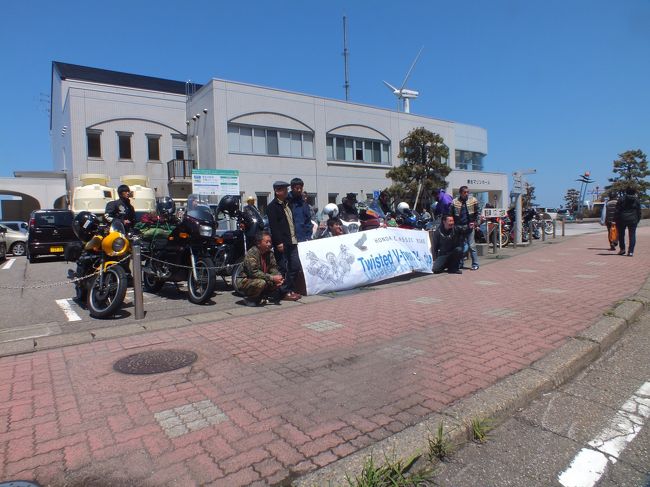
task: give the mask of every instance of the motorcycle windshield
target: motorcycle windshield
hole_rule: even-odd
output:
[[[367,203],[368,208],[373,211],[381,218],[385,218],[385,215],[380,206],[378,201],[376,200],[368,200]]]
[[[193,193],[188,196],[186,207],[186,215],[192,218],[208,224],[215,224],[215,219],[214,214],[209,205],[208,196],[196,194]]]
[[[114,219],[111,224],[110,227],[110,232],[116,232],[124,235],[126,232],[125,228],[121,220]]]

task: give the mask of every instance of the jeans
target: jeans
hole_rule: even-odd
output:
[[[473,267],[474,265],[478,266],[479,264],[478,258],[478,254],[476,250],[475,239],[475,234],[474,229],[471,229],[468,234],[465,238],[464,242],[463,253],[461,256],[459,267],[463,267],[464,256],[467,248],[469,249],[472,263]]]
[[[628,253],[633,253],[635,248],[636,238],[636,233],[637,223],[633,224],[617,223],[617,230],[618,234],[619,246],[621,252],[625,251],[626,247],[625,238],[625,230],[627,227],[629,234],[629,242]]]
[[[439,254],[436,258],[433,264],[433,272],[436,274],[443,272],[446,268],[451,274],[459,269],[460,261],[462,254],[462,247],[458,247],[454,249],[453,248],[452,252],[445,254]]]
[[[280,289],[283,294],[295,291],[295,283],[296,277],[301,271],[301,266],[298,251],[298,246],[293,244],[288,245],[284,244],[284,252],[275,251],[276,260],[280,271],[285,279],[283,284]]]

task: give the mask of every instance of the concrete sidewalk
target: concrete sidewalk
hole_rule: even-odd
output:
[[[648,277],[650,228],[639,228],[635,258],[620,257],[606,250],[604,234],[586,235],[547,245],[462,275],[441,275],[401,285],[303,305],[273,307],[261,313],[177,329],[9,357],[0,358],[0,480],[33,479],[44,485],[286,485],[292,479],[313,471],[390,436],[530,365],[593,323],[612,304],[638,290]],[[141,351],[169,348],[195,351],[199,358],[192,366],[162,374],[146,376],[121,375],[111,368],[116,360]]]

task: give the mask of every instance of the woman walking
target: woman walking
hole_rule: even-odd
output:
[[[627,256],[633,256],[636,240],[636,229],[641,217],[641,209],[639,200],[636,195],[636,191],[632,188],[627,188],[624,195],[618,199],[616,207],[615,220],[617,228],[620,250],[618,255],[625,255],[626,251],[625,233],[625,229],[628,228],[629,246],[627,250]]]

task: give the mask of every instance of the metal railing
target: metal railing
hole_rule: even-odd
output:
[[[189,159],[173,159],[167,162],[168,176],[168,180],[190,180],[191,178],[192,170],[197,168],[195,160]]]

